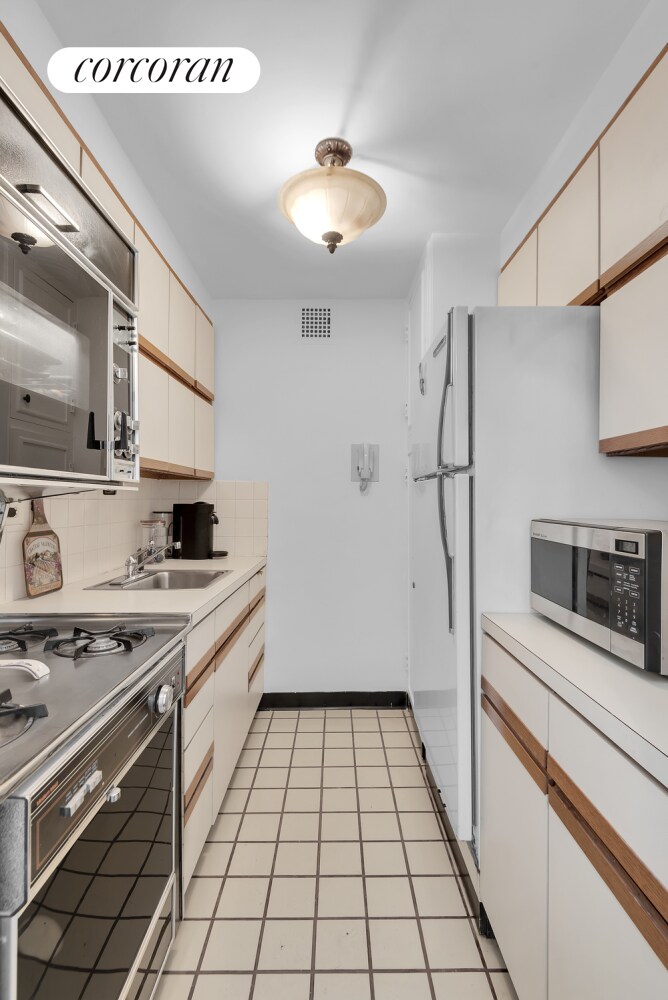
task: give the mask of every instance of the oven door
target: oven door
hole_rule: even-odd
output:
[[[0,472],[12,475],[66,479],[107,480],[109,475],[109,424],[111,380],[111,346],[112,292],[71,256],[53,233],[49,233],[0,186]]]
[[[75,1000],[113,1000],[150,997],[174,934],[175,866],[175,785],[177,753],[177,709],[176,705],[122,778],[108,793],[107,800],[18,918],[17,1000],[53,1000],[54,996]]]

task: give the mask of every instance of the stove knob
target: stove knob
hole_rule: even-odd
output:
[[[113,786],[108,789],[106,795],[106,799],[108,803],[115,804],[120,800],[121,796],[121,788],[117,786]]]
[[[155,697],[155,709],[158,715],[166,714],[173,702],[173,688],[169,685],[165,684],[160,686]]]

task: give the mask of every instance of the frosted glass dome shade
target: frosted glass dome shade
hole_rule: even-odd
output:
[[[327,245],[331,252],[338,246],[349,243],[357,238],[366,230],[379,221],[386,209],[386,196],[379,184],[366,174],[338,165],[329,165],[314,168],[295,175],[285,183],[280,194],[280,205],[284,214],[304,236],[315,243]],[[332,242],[332,236],[341,238]]]

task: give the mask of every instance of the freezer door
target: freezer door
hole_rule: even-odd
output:
[[[470,841],[472,833],[471,623],[470,610],[470,515],[472,480],[466,473],[411,483],[410,516],[412,584],[410,610],[410,687],[414,710],[421,738],[425,746],[427,759],[458,838]],[[452,581],[449,585],[445,547],[452,559]],[[449,606],[452,597],[452,631],[449,626]]]

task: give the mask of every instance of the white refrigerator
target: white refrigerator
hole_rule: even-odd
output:
[[[456,308],[410,377],[409,481],[410,591],[409,689],[426,756],[458,840],[471,842],[477,859],[477,773],[480,697],[481,613],[499,611],[529,611],[531,518],[593,517],[668,518],[668,460],[659,458],[612,458],[598,454],[598,407],[599,311],[597,307],[531,308]]]

